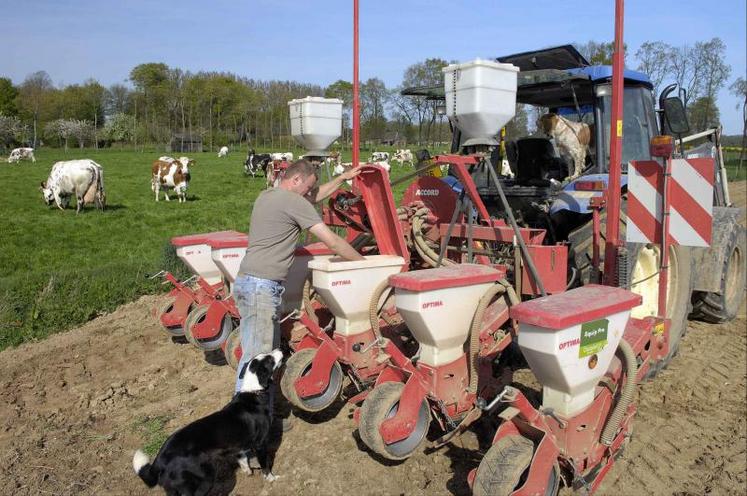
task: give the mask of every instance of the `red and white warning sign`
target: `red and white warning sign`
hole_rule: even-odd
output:
[[[688,159],[671,159],[669,239],[671,243],[686,246],[709,247],[711,240],[714,169],[714,162],[712,158],[692,158]],[[661,243],[662,202],[663,182],[663,166],[656,161],[632,161],[628,170],[627,241],[641,243]]]

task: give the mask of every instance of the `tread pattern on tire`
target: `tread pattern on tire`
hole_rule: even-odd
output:
[[[519,435],[511,435],[502,438],[490,448],[480,463],[474,482],[473,496],[507,496],[517,488],[523,474],[530,466],[534,451],[534,446],[531,440]]]
[[[310,365],[313,360],[317,350],[313,348],[307,348],[296,352],[287,360],[280,384],[281,391],[287,400],[293,405],[307,412],[318,412],[325,409],[330,405],[323,405],[317,408],[308,406],[309,404],[299,397],[294,386],[295,381],[302,376],[304,372]],[[333,363],[333,374],[335,368],[338,369],[341,379],[343,375],[338,362]],[[334,399],[338,397],[342,386],[342,380],[340,380],[340,384],[336,387],[337,391],[334,395]]]

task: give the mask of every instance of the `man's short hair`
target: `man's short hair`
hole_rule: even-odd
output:
[[[286,168],[284,178],[289,179],[296,175],[300,175],[304,179],[305,179],[312,175],[316,175],[317,167],[310,162],[304,159],[299,159]]]

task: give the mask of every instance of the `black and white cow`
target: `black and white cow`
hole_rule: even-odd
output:
[[[270,154],[257,154],[254,149],[250,149],[248,153],[247,158],[244,164],[246,175],[251,174],[253,178],[260,170],[264,176],[268,165],[271,161],[271,157]]]

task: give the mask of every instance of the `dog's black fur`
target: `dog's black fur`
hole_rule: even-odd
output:
[[[241,458],[245,467],[247,451],[254,451],[266,480],[275,480],[269,469],[268,444],[271,425],[269,388],[272,381],[273,372],[279,365],[274,356],[281,356],[277,350],[271,354],[259,355],[244,366],[239,378],[246,380],[246,374],[254,374],[262,390],[237,393],[223,409],[196,421],[177,431],[168,438],[151,464],[147,462],[147,456],[137,451],[133,460],[133,468],[149,488],[159,484],[169,496],[228,495],[236,483],[235,471]]]

